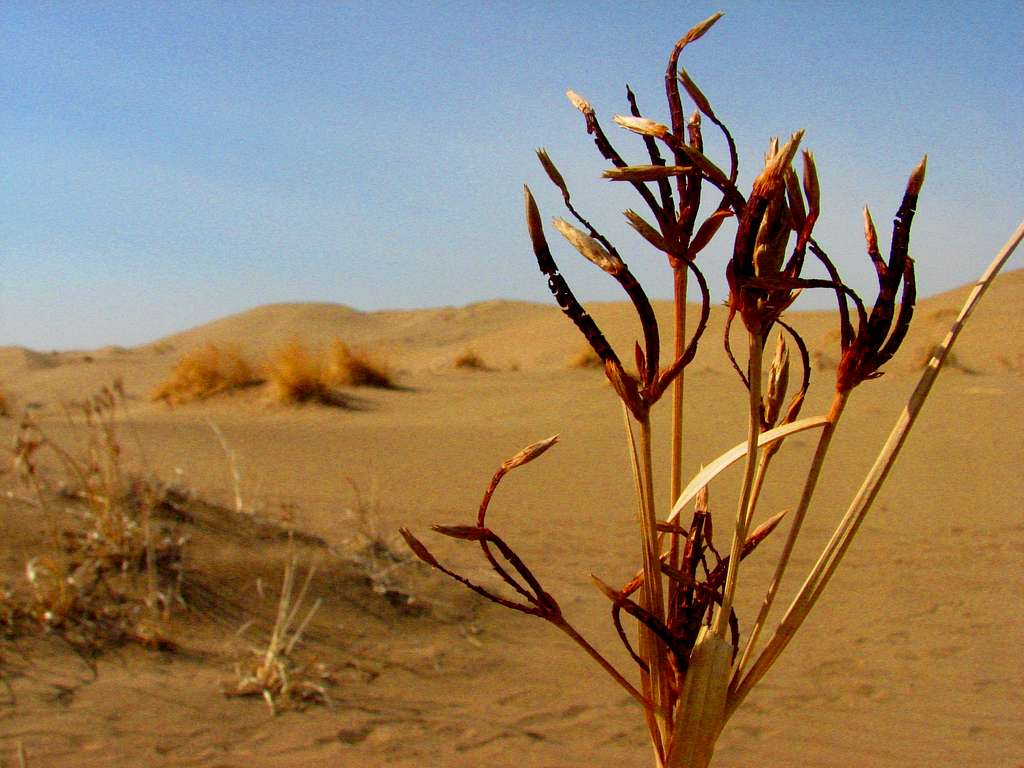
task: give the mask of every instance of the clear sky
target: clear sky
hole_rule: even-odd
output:
[[[586,214],[611,237],[655,298],[671,294],[666,267],[622,222],[621,210],[641,204],[627,190],[599,179],[604,163],[563,93],[569,86],[590,100],[622,153],[643,162],[643,145],[610,122],[625,109],[624,86],[632,85],[647,116],[666,120],[662,78],[670,46],[693,24],[720,8],[727,14],[682,62],[738,137],[744,186],[756,172],[769,137],[802,128],[819,164],[824,212],[816,235],[858,289],[872,285],[862,246],[860,208],[870,204],[884,240],[907,177],[923,153],[931,159],[912,240],[922,293],[934,293],[973,280],[1024,213],[1024,2],[1001,2],[390,2],[9,2],[0,6],[0,342],[44,349],[140,343],[254,306],[279,301],[332,301],[363,309],[458,305],[496,297],[549,301],[522,224],[522,183],[532,185],[546,219],[564,212],[535,159],[534,148],[547,147]],[[560,242],[556,253],[581,298],[620,299],[617,286]],[[702,255],[717,301],[723,298],[725,248]],[[709,141],[708,153],[723,160],[720,145]]]

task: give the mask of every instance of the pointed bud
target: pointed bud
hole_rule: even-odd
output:
[[[788,386],[789,364],[789,355],[784,337],[780,334],[777,342],[775,354],[769,369],[768,384],[763,403],[765,424],[770,427],[775,424],[785,397]]]
[[[692,166],[640,165],[608,169],[603,172],[602,177],[614,181],[622,181],[639,182],[654,181],[679,176],[693,171]]]
[[[755,242],[753,257],[754,273],[760,277],[770,277],[778,274],[781,270],[791,231],[792,221],[784,194],[775,194],[770,199],[759,227]]]
[[[563,219],[555,218],[552,222],[566,240],[586,258],[608,273],[614,275],[619,273],[625,266],[619,257],[611,253],[600,243],[589,235],[576,228]]]
[[[879,253],[877,234],[869,209],[866,205],[863,212],[864,224],[864,230],[868,253]]]
[[[789,167],[802,139],[804,132],[802,129],[793,134],[790,139],[769,158],[762,172],[754,181],[753,188],[755,194],[770,195],[776,189],[782,181],[785,169]],[[777,145],[777,140],[773,140],[773,146]]]
[[[630,225],[646,240],[657,249],[667,253],[667,248],[661,233],[657,230],[633,210],[627,210],[624,213]]]
[[[689,30],[681,42],[684,45],[694,42],[702,37],[718,20],[724,13],[720,11],[713,14]]]
[[[805,150],[803,153],[803,185],[810,215],[816,217],[820,210],[820,191],[817,172],[813,154],[809,151]]]
[[[692,80],[686,71],[682,70],[679,74],[679,79],[687,93],[694,102],[699,110],[709,115],[713,115],[713,111],[708,100],[699,88]]]
[[[618,115],[614,115],[613,120],[622,127],[641,135],[659,138],[664,138],[670,135],[670,128],[647,118]]]
[[[543,231],[543,225],[537,205],[528,186],[524,185],[525,212],[529,236],[540,270],[546,274],[555,273],[556,267]]]
[[[506,460],[501,466],[503,470],[509,471],[530,462],[537,458],[557,443],[560,435],[555,435],[544,440],[538,441],[524,448],[512,457]]]
[[[795,173],[790,167],[785,173],[785,177],[787,200],[793,221],[794,228],[798,231],[802,230],[806,217],[806,212],[799,182]]]
[[[927,164],[927,156],[926,154],[912,173],[907,185],[906,193],[909,195],[917,196],[922,188],[925,176]]]
[[[564,197],[568,197],[568,190],[565,181],[545,150],[541,148],[536,150],[536,154],[549,178],[560,190]]]
[[[566,91],[566,95],[573,106],[586,116],[590,117],[595,114],[592,106],[582,97],[571,89]]]

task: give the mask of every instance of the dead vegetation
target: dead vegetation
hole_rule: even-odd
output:
[[[487,372],[493,370],[483,359],[478,353],[471,349],[467,349],[457,355],[453,361],[453,367],[458,370],[463,370],[483,372]]]
[[[326,380],[336,386],[351,387],[370,387],[388,389],[394,388],[395,384],[386,365],[365,352],[351,350],[341,339],[335,339],[327,349],[324,373]]]
[[[172,405],[207,399],[215,395],[247,388],[262,383],[262,379],[236,346],[222,346],[212,343],[207,343],[188,352],[174,365],[168,378],[152,392],[151,399],[164,401]]]
[[[371,387],[388,389],[396,387],[388,367],[368,353],[353,350],[340,339],[335,339],[322,354],[314,352],[299,338],[294,339],[270,351],[262,365],[254,367],[241,353],[237,347],[207,343],[187,353],[174,365],[168,378],[151,392],[151,400],[161,400],[173,405],[202,400],[218,395],[264,384],[269,397],[275,402],[288,404],[317,403],[334,406],[344,406],[349,402],[338,388]]]
[[[67,422],[59,440],[51,435],[51,428],[23,416],[12,451],[15,486],[7,489],[4,527],[9,547],[25,554],[21,570],[6,571],[0,597],[0,627],[8,638],[56,635],[88,661],[127,643],[172,653],[188,648],[224,648],[224,635],[249,638],[236,660],[234,680],[222,686],[225,695],[262,697],[273,710],[330,703],[329,690],[347,679],[372,679],[374,669],[346,656],[343,641],[332,628],[376,614],[387,625],[399,619],[418,620],[429,613],[429,606],[415,598],[417,577],[405,567],[418,565],[407,551],[397,549],[382,535],[375,495],[366,503],[356,488],[356,502],[347,514],[352,537],[336,548],[297,530],[287,514],[278,522],[208,504],[180,487],[160,483],[126,467],[127,441],[141,451],[119,382],[84,401],[66,405]],[[0,654],[0,683],[6,681]]]

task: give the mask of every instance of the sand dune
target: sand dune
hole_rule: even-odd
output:
[[[531,441],[561,432],[561,445],[502,486],[490,521],[517,548],[577,625],[625,669],[630,667],[608,621],[607,601],[589,585],[591,572],[614,584],[629,579],[635,564],[632,491],[616,401],[599,372],[569,367],[584,344],[555,306],[497,301],[456,308],[368,313],[332,304],[282,304],[260,307],[136,347],[54,353],[0,349],[0,382],[17,410],[27,407],[47,433],[69,445],[82,445],[82,433],[67,425],[62,402],[79,399],[120,377],[128,398],[124,443],[126,468],[188,491],[176,511],[165,510],[159,523],[189,538],[184,570],[188,608],[175,609],[170,627],[177,651],[149,651],[130,645],[87,660],[53,637],[24,634],[3,644],[1,669],[12,696],[0,709],[0,761],[12,765],[20,742],[33,766],[598,766],[643,765],[650,759],[642,719],[633,702],[546,624],[484,603],[454,584],[405,561],[394,531],[406,524],[476,579],[490,578],[471,551],[430,537],[429,524],[468,521],[496,464]],[[883,495],[816,615],[721,737],[718,765],[1015,766],[1024,761],[1024,664],[1018,646],[1024,631],[1020,584],[1024,578],[1024,451],[1019,435],[1024,409],[1024,270],[1000,277],[964,335]],[[294,337],[315,348],[337,337],[390,363],[401,389],[351,391],[353,409],[273,405],[256,389],[171,408],[148,397],[178,358],[200,344],[236,345],[256,361]],[[334,670],[333,706],[271,715],[262,699],[225,699],[234,664],[269,626],[286,547],[282,524],[302,532],[301,556],[321,564],[310,591],[323,600],[306,645]],[[869,382],[855,396],[794,563],[806,570],[897,416],[923,354],[943,336],[966,290],[920,300],[913,330],[882,383]],[[719,349],[725,314],[718,307],[688,381],[689,469],[743,439],[743,391]],[[46,547],[44,521],[9,471],[0,552],[7,582],[19,582],[27,559]],[[819,366],[805,414],[826,407],[835,352],[834,321],[825,312],[795,315]],[[600,302],[589,308],[618,348],[629,349],[637,332],[627,305]],[[779,480],[800,473],[811,441],[796,437],[780,457]],[[488,373],[454,370],[453,358],[471,348],[495,369]],[[782,482],[766,488],[765,509],[793,506],[792,490]],[[777,544],[770,542],[752,559],[751,582],[766,576]],[[712,490],[713,509],[729,510],[733,483],[728,477]],[[237,463],[238,485],[212,424],[220,430]],[[748,618],[760,596],[743,594],[740,614]],[[55,462],[40,468],[54,484],[62,477]],[[17,420],[4,419],[2,438],[11,443]],[[373,560],[364,546],[373,539],[392,548],[378,551]],[[235,631],[250,619],[255,622],[240,640]]]

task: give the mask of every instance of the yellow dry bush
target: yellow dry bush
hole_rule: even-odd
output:
[[[341,386],[363,386],[383,388],[392,388],[394,384],[386,366],[362,352],[353,352],[341,339],[335,339],[328,349],[323,371],[326,383]]]
[[[328,404],[338,404],[340,398],[327,382],[323,364],[316,356],[312,355],[304,344],[296,338],[269,354],[265,368],[271,395],[277,402],[288,403],[318,402]]]
[[[207,343],[188,352],[174,366],[169,377],[151,393],[152,400],[164,400],[170,404],[177,404],[204,399],[222,392],[236,390],[260,383],[260,379],[252,367],[243,357],[237,347],[230,345],[222,347],[212,343]]]

